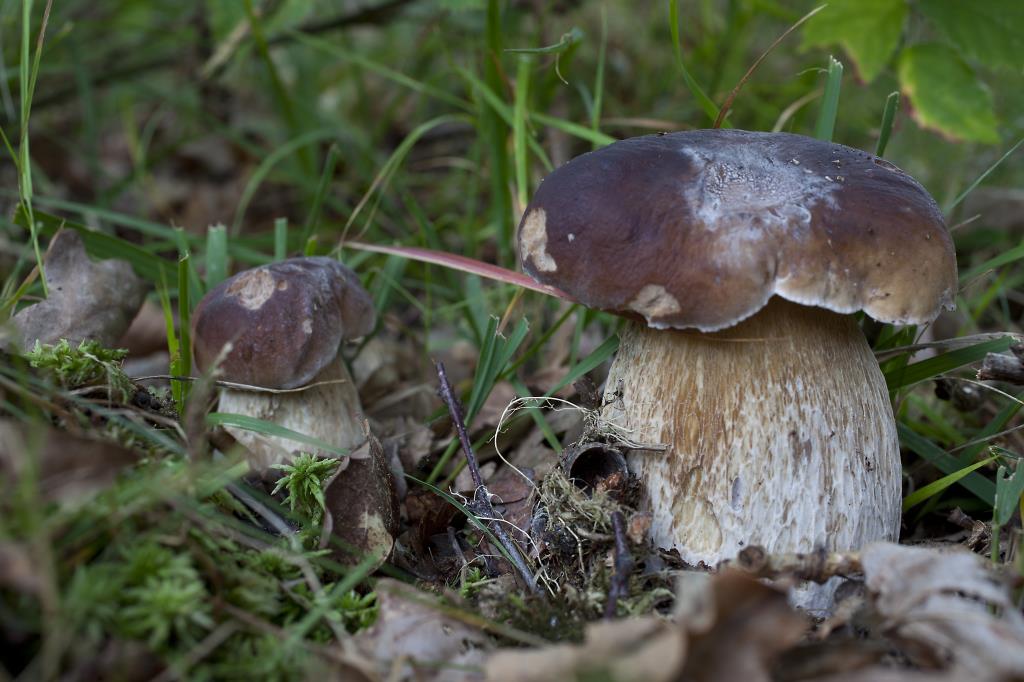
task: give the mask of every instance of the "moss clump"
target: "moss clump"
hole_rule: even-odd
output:
[[[37,340],[33,349],[25,355],[32,367],[42,369],[64,388],[75,389],[89,386],[106,385],[111,400],[128,403],[135,392],[135,386],[122,368],[122,363],[129,351],[122,349],[107,349],[94,340],[84,340],[76,347],[72,347],[66,338],[55,344],[42,344]]]

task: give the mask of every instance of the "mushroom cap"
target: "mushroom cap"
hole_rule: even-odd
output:
[[[879,321],[913,325],[933,320],[942,308],[953,309],[957,278],[954,248],[938,206],[918,182],[889,162],[860,150],[798,135],[727,130],[702,130],[629,138],[571,160],[542,181],[519,226],[518,239],[524,270],[540,283],[556,286],[590,307],[644,318],[651,327],[714,331],[731,326],[759,311],[774,294],[798,303],[846,313],[862,310]]]
[[[204,372],[211,368],[228,342],[233,346],[220,365],[225,380],[271,388],[293,388],[306,384],[335,358],[342,340],[362,336],[372,331],[375,321],[373,302],[353,271],[334,259],[322,256],[289,259],[243,271],[222,282],[207,293],[194,311],[192,326],[193,352],[197,368]]]

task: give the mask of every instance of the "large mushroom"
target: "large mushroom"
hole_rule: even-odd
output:
[[[230,388],[221,389],[218,411],[259,418],[350,452],[340,463],[341,474],[332,481],[325,494],[335,533],[356,552],[342,553],[338,558],[351,563],[368,551],[385,557],[391,549],[399,515],[391,475],[379,443],[367,432],[359,397],[339,348],[344,340],[366,335],[374,328],[375,316],[372,300],[351,270],[334,259],[323,257],[294,258],[240,272],[209,291],[193,312],[193,353],[198,370],[208,372],[218,367],[218,378],[238,384],[271,389],[304,389],[300,391],[270,392]],[[274,476],[273,465],[291,462],[298,453],[317,449],[296,441],[227,425],[226,430],[247,449],[251,468],[266,476]],[[330,452],[315,452],[328,457]]]
[[[709,130],[629,138],[572,160],[544,180],[523,216],[518,235],[523,268],[537,280],[562,289],[585,305],[630,317],[606,383],[604,416],[629,431],[633,441],[667,446],[665,451],[634,451],[629,465],[644,481],[653,516],[652,539],[661,547],[675,547],[686,561],[713,564],[754,543],[772,552],[806,552],[820,546],[835,550],[855,550],[870,541],[897,538],[900,518],[901,468],[894,418],[884,379],[852,312],[863,311],[878,321],[902,325],[926,323],[954,303],[957,277],[953,246],[937,204],[915,180],[889,162],[856,149],[791,134]]]

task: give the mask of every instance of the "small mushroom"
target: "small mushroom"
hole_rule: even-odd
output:
[[[218,409],[222,412],[246,415],[274,423],[349,451],[349,456],[341,459],[340,472],[327,493],[335,533],[359,550],[388,554],[398,518],[393,482],[382,450],[364,427],[364,415],[356,389],[339,349],[344,340],[360,337],[372,331],[376,317],[372,301],[354,273],[338,261],[323,256],[290,259],[240,272],[209,291],[193,312],[193,353],[198,371],[209,372],[217,365],[222,380],[270,389],[306,388],[300,391],[270,392],[226,388],[221,391]],[[226,430],[248,450],[250,466],[265,475],[271,475],[273,465],[292,461],[299,452],[311,450],[307,444],[226,425]],[[361,498],[345,504],[336,494],[358,479]],[[350,552],[339,560],[357,561]],[[350,510],[352,518],[338,518]]]
[[[773,553],[807,552],[821,545],[831,550],[856,550],[869,541],[897,538],[900,518],[901,470],[895,423],[885,382],[860,328],[848,314],[860,310],[880,321],[897,324],[925,324],[953,305],[957,280],[953,246],[938,207],[920,184],[890,163],[859,150],[792,134],[707,130],[627,139],[570,161],[545,179],[523,216],[518,235],[524,269],[539,282],[560,288],[586,305],[630,317],[606,383],[604,415],[629,431],[633,441],[667,445],[667,452],[631,452],[628,464],[644,481],[653,515],[652,538],[660,546],[677,548],[685,561],[713,564],[754,543]]]
[[[271,393],[228,389],[221,392],[219,410],[262,418],[345,449],[357,448],[365,439],[361,425],[362,410],[354,384],[338,351],[343,340],[360,337],[372,330],[375,319],[372,301],[351,270],[331,258],[317,257],[290,259],[240,272],[208,292],[193,313],[193,354],[199,371],[211,371],[227,344],[232,346],[219,363],[220,380],[272,389],[291,389],[319,383],[299,393]],[[298,442],[228,427],[229,432],[249,450],[253,467],[261,471],[290,460],[301,447]]]

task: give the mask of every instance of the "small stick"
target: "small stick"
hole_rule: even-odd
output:
[[[435,362],[440,386],[440,395],[447,407],[457,432],[475,488],[473,501],[468,505],[470,511],[485,521],[491,531],[506,551],[514,566],[534,594],[538,592],[536,580],[523,558],[519,548],[502,527],[503,520],[493,507],[490,500],[490,494],[482,478],[478,463],[468,435],[461,408],[447,377],[443,363]]]
[[[625,521],[621,511],[614,511],[611,516],[615,540],[614,563],[614,570],[609,590],[604,616],[605,620],[614,618],[616,613],[618,600],[629,596],[628,579],[634,567],[633,558],[629,550],[625,535]]]
[[[824,550],[806,553],[769,555],[761,546],[751,545],[740,551],[735,560],[722,561],[717,568],[735,568],[754,577],[772,579],[788,577],[803,581],[823,583],[835,576],[849,577],[863,572],[859,552],[841,553],[829,553]]]
[[[1024,385],[1024,371],[1023,346],[1014,344],[1011,348],[1013,355],[990,353],[985,357],[977,375],[978,380],[990,380],[1001,381],[1014,384]]]

